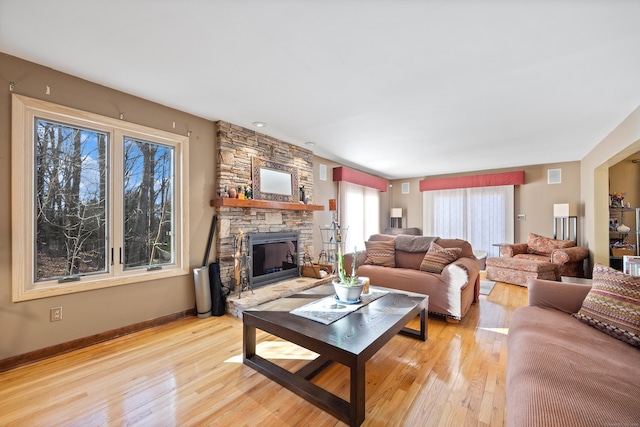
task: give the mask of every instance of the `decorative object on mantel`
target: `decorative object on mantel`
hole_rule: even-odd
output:
[[[260,199],[295,203],[299,201],[298,169],[295,167],[253,157],[252,162],[253,198]]]

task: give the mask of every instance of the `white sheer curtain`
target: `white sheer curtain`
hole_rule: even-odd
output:
[[[514,185],[501,186],[483,187],[447,190],[425,191],[423,195],[423,209],[424,217],[423,222],[424,234],[446,238],[459,238],[469,241],[474,250],[482,250],[491,253],[492,244],[505,243],[513,243],[514,235]]]
[[[380,208],[379,203],[379,190],[346,182],[340,182],[340,226],[344,229],[348,229],[346,236],[344,248],[345,252],[351,252],[355,247],[359,250],[365,250],[364,242],[373,234],[379,233],[379,212]]]

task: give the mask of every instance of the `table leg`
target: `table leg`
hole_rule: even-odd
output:
[[[243,326],[243,357],[245,361],[250,358],[256,354],[256,328],[245,323]]]
[[[365,362],[361,358],[357,358],[355,366],[351,366],[350,403],[350,413],[349,417],[351,426],[359,426],[365,420]]]
[[[426,310],[424,309],[419,312],[420,320],[420,329],[416,330],[406,327],[400,330],[400,334],[409,336],[420,339],[420,340],[425,341],[428,335],[427,324],[428,320]]]

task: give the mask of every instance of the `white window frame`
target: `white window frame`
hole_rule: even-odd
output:
[[[188,265],[189,256],[188,227],[188,137],[167,132],[19,95],[12,93],[12,153],[11,157],[12,179],[12,301],[17,302],[166,278],[189,274]],[[34,123],[37,117],[108,133],[113,149],[109,152],[110,164],[122,163],[115,157],[121,155],[124,136],[143,139],[148,142],[171,146],[175,151],[175,200],[174,207],[175,263],[164,266],[160,270],[132,269],[125,270],[116,262],[107,266],[107,272],[81,276],[79,281],[60,283],[56,280],[40,281],[36,282],[34,276],[35,237],[34,180]],[[110,202],[108,209],[109,222],[109,248],[119,243],[122,226],[122,202],[121,197],[122,177],[110,172],[108,187]]]
[[[474,250],[482,250],[490,253],[491,247],[501,243],[514,243],[514,185],[509,185],[499,186],[466,188],[425,191],[423,195],[423,226],[424,234],[446,238],[457,238],[469,241]],[[483,198],[483,208],[479,209],[472,199]]]
[[[358,251],[365,249],[365,243],[371,235],[379,233],[380,229],[379,210],[380,212],[379,190],[364,186],[343,181],[339,183],[340,203],[340,210],[341,226],[347,230],[347,236],[344,242],[343,250],[347,253],[351,253],[354,249]]]

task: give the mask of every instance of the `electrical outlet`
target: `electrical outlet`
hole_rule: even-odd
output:
[[[61,307],[50,308],[50,321],[52,322],[61,321],[63,318],[63,308]]]
[[[525,221],[526,219],[526,215],[524,214],[518,214],[517,216],[517,220],[521,221]]]

